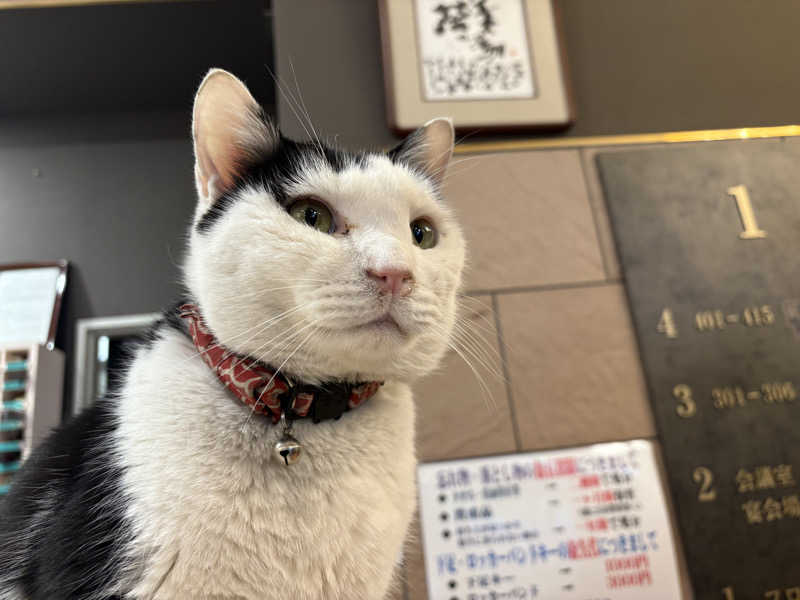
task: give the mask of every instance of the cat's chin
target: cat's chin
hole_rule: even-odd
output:
[[[398,322],[392,315],[386,313],[386,315],[359,325],[357,325],[345,330],[346,333],[350,333],[358,335],[395,336],[404,338],[408,338],[408,333]]]
[[[390,309],[382,314],[368,316],[362,320],[350,320],[336,323],[323,329],[333,336],[338,336],[349,341],[356,339],[361,343],[368,343],[372,341],[384,343],[390,341],[402,344],[412,339],[418,332],[412,321],[409,325],[403,314],[397,314]]]
[[[348,348],[357,355],[366,356],[376,359],[395,355],[397,351],[408,346],[415,336],[407,331],[395,320],[390,317],[381,317],[381,318],[345,328],[330,331],[332,340],[335,340],[334,344],[340,348]]]

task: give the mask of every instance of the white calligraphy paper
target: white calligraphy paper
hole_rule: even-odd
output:
[[[419,52],[423,94],[426,100],[434,101],[451,100],[478,100],[532,98],[535,94],[534,76],[527,34],[523,0],[415,0]]]

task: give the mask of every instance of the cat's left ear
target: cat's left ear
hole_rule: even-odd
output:
[[[389,158],[396,163],[404,163],[416,169],[433,181],[436,186],[440,186],[453,152],[454,144],[454,131],[452,119],[447,118],[438,118],[430,121],[405,138],[398,146],[388,152]]]
[[[212,69],[206,75],[199,88],[194,101],[192,130],[194,143],[196,184],[200,201],[208,207],[224,193],[232,188],[249,164],[273,152],[279,140],[279,134],[244,84],[232,74],[221,69]]]

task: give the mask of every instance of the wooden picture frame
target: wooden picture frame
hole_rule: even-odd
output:
[[[407,133],[435,117],[446,116],[453,118],[457,131],[514,131],[538,129],[559,129],[569,126],[575,118],[567,79],[557,13],[552,0],[498,0],[488,4],[479,0],[379,0],[383,63],[389,125],[397,133]]]

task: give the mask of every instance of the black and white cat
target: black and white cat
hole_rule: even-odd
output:
[[[225,351],[269,365],[298,385],[325,388],[330,382],[385,382],[369,400],[335,420],[297,419],[291,429],[303,448],[301,459],[288,467],[273,450],[283,427],[236,399],[200,354],[178,309],[168,312],[133,358],[119,396],[103,400],[51,436],[30,457],[0,509],[0,600],[200,599],[382,599],[389,592],[415,502],[414,404],[408,383],[434,369],[446,351],[454,324],[465,251],[463,235],[438,190],[453,149],[453,129],[449,119],[432,120],[389,153],[350,153],[313,142],[297,143],[280,136],[242,83],[228,72],[211,70],[195,98],[193,130],[198,198],[184,269],[189,300]]]

